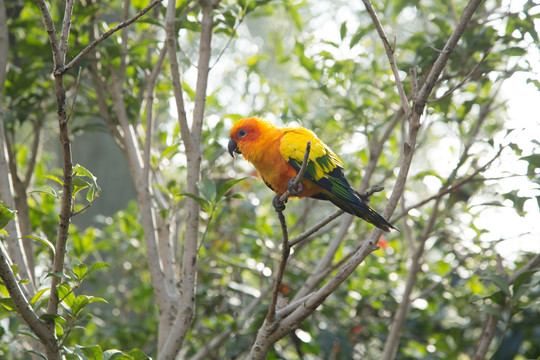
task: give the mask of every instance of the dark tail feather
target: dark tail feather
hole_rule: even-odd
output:
[[[335,205],[346,212],[361,218],[366,221],[383,230],[388,232],[392,229],[397,229],[386,220],[384,218],[368,205],[365,204],[360,198],[358,204],[352,203],[344,200],[336,196],[326,196],[327,200],[329,200]]]

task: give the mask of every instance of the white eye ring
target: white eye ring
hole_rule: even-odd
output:
[[[243,129],[242,129],[238,131],[238,138],[242,138],[246,136],[247,134],[247,130]]]

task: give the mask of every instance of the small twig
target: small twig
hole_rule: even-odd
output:
[[[278,299],[279,290],[283,277],[288,258],[290,254],[290,249],[288,232],[286,220],[283,214],[283,208],[275,208],[281,225],[283,237],[282,248],[282,256],[274,282],[272,297],[268,312],[265,320],[270,324],[275,321],[276,307]],[[311,141],[307,141],[306,148],[301,168],[292,184],[294,190],[302,180],[308,164],[311,147]],[[290,190],[288,190],[278,198],[278,201],[283,204],[291,194]]]
[[[73,217],[83,212],[90,207],[91,207],[92,203],[93,202],[90,202],[87,204],[81,209],[75,212],[76,211],[72,211],[71,217]]]
[[[482,58],[468,74],[460,83],[455,86],[444,93],[444,94],[437,98],[428,100],[428,103],[431,103],[436,102],[442,99],[451,94],[456,90],[462,87],[477,70],[479,67],[485,60],[489,54],[491,50],[492,49],[488,49],[485,53]]]
[[[119,30],[130,25],[132,23],[145,14],[155,6],[163,0],[154,0],[146,7],[134,16],[128,20],[121,23],[110,29],[95,40],[91,43],[76,56],[66,65],[61,70],[59,74],[64,74],[74,66],[79,61],[90,52],[93,48]]]
[[[338,210],[318,222],[311,227],[307,230],[291,239],[288,244],[290,248],[291,247],[296,245],[302,242],[307,239],[307,238],[332,221],[343,214],[344,214],[344,210]]]
[[[70,122],[69,121],[72,115],[76,101],[80,84],[81,76],[81,67],[79,67],[79,68],[76,85],[75,86],[75,91],[72,103],[70,109],[69,113],[67,116],[66,122]]]
[[[233,29],[233,31],[222,50],[221,50],[213,64],[210,66],[210,70],[211,69],[217,64],[224,53],[229,46],[232,41],[232,40],[236,35],[238,28],[244,20],[245,19],[247,6],[249,5],[249,1],[246,1],[245,8],[242,15]]]
[[[363,0],[363,2],[382,41],[385,48],[388,59],[395,79],[395,83],[399,94],[401,99],[401,104],[405,114],[409,116],[411,108],[410,108],[408,99],[403,87],[403,85],[399,76],[399,71],[397,68],[393,54],[394,54],[395,50],[395,45],[396,39],[394,37],[394,47],[390,44],[387,36],[380,22],[376,13],[371,4],[371,1],[367,0]]]
[[[272,297],[268,312],[266,317],[266,321],[271,324],[275,319],[276,307],[278,299],[279,292],[288,258],[290,254],[290,247],[288,244],[288,232],[285,218],[282,211],[277,211],[278,215],[281,225],[283,237],[282,248],[282,256],[274,282]]]
[[[466,183],[474,181],[476,176],[480,173],[486,170],[500,155],[504,147],[501,147],[495,156],[491,159],[484,165],[478,169],[472,174],[453,185],[445,188],[444,187],[436,194],[428,198],[406,208],[399,214],[393,218],[392,218],[391,222],[394,223],[402,217],[406,215],[411,209],[417,208],[424,205],[429,202],[445,195],[454,191]]]
[[[372,187],[363,193],[359,193],[358,191],[355,191],[358,196],[366,203],[369,203],[370,201],[370,197],[375,193],[384,190],[384,187],[377,185],[373,185]]]
[[[441,54],[443,53],[443,50],[438,49],[431,45],[427,45],[428,47],[437,52]]]

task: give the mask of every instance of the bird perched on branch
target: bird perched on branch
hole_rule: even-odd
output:
[[[300,197],[308,197],[330,201],[344,211],[359,217],[385,231],[395,228],[367,204],[351,186],[344,176],[342,162],[313,132],[302,127],[279,128],[267,121],[257,118],[244,118],[235,123],[230,132],[230,139],[228,145],[228,151],[234,159],[234,153],[242,154],[245,159],[254,165],[261,177],[268,187],[278,194],[283,194],[288,190],[294,195]],[[306,171],[299,190],[292,189],[290,180],[296,177],[301,167],[308,141],[312,142]]]

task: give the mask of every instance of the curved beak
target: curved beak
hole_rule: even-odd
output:
[[[228,143],[228,151],[233,158],[235,158],[234,153],[235,152],[239,154],[241,154],[240,150],[238,148],[237,142],[233,139],[231,137]]]

